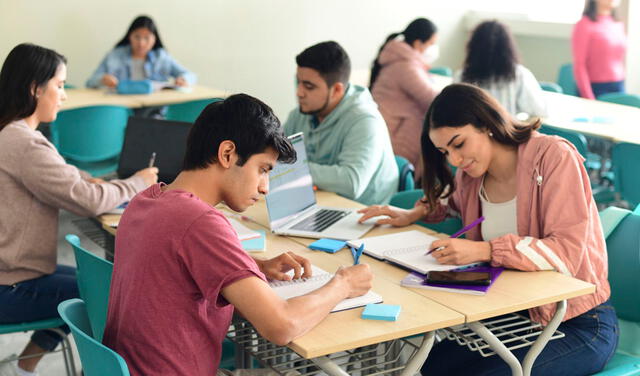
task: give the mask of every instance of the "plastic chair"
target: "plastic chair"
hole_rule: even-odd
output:
[[[92,106],[87,107],[61,111],[55,122],[51,124],[51,133],[53,142],[62,156],[71,164],[90,173],[94,176],[98,176],[110,173],[117,169],[119,155],[123,144],[126,125],[131,112],[128,108],[120,106]]]
[[[415,203],[423,196],[423,191],[420,189],[415,189],[396,193],[391,199],[389,204],[400,208],[407,209],[413,208]],[[420,221],[415,223],[441,233],[445,233],[450,235],[458,231],[462,226],[462,222],[460,218],[448,218],[443,221],[438,223],[428,223]]]
[[[636,107],[640,108],[640,95],[621,93],[608,93],[603,95],[602,95],[597,98],[598,100],[607,102]]]
[[[614,173],[614,185],[616,192],[620,193],[621,197],[629,203],[630,207],[634,207],[640,203],[640,173],[638,173],[638,161],[640,161],[640,145],[628,143],[621,143],[614,145],[612,151],[612,161]]]
[[[556,83],[552,82],[539,82],[540,87],[544,90],[546,91],[558,93],[563,93],[563,90],[561,86]]]
[[[58,307],[58,311],[63,319],[70,328],[76,344],[85,376],[126,376],[130,375],[127,365],[124,359],[115,352],[104,345],[93,337],[90,322],[85,303],[79,299],[72,299],[60,303]]]
[[[76,374],[75,363],[73,359],[73,355],[72,348],[67,335],[61,330],[58,328],[66,323],[59,317],[36,321],[13,324],[0,324],[0,335],[5,334],[16,333],[46,329],[49,330],[54,331],[62,337],[61,348],[52,352],[60,351],[62,353],[65,365],[66,372],[68,376],[75,376]],[[20,357],[4,360],[7,361],[11,361],[20,359]]]
[[[452,77],[452,69],[446,66],[437,66],[439,67],[434,67],[430,69],[429,70],[430,73],[448,77]]]
[[[399,181],[398,192],[409,190],[413,190],[415,186],[414,178],[415,174],[415,168],[406,158],[396,155],[395,158],[398,167],[399,175]]]
[[[65,236],[66,241],[72,246],[77,264],[77,279],[80,296],[84,301],[89,315],[93,336],[97,341],[102,341],[103,334],[106,322],[111,279],[114,264],[89,252],[82,247],[79,239],[76,235],[70,234]]]
[[[567,95],[578,96],[577,86],[573,72],[573,68],[572,64],[565,64],[560,67],[558,76],[557,83],[562,89],[563,93]]]
[[[632,213],[628,210],[615,207],[609,207],[601,213],[601,217],[608,216],[623,216],[622,220],[618,221],[613,230],[604,228],[605,233],[610,232],[606,240],[607,244],[609,269],[609,280],[611,288],[611,303],[615,308],[619,320],[620,332],[619,344],[614,356],[602,372],[598,373],[599,376],[628,375],[640,375],[640,296],[637,292],[638,283],[637,278],[640,273],[640,215]]]
[[[224,99],[218,98],[210,98],[212,99],[197,100],[175,104],[169,105],[167,110],[166,119],[168,120],[183,121],[187,122],[194,123],[195,121],[202,111],[208,104],[223,100]]]

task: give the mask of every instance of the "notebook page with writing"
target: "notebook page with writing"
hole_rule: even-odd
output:
[[[385,252],[385,259],[408,269],[416,271],[422,274],[426,274],[430,271],[446,271],[458,268],[460,269],[480,264],[476,263],[462,265],[439,264],[432,254],[426,255],[427,250],[421,245],[419,246],[407,247],[399,248]]]
[[[334,274],[329,273],[314,265],[312,268],[312,277],[307,279],[302,279],[287,281],[270,281],[269,284],[280,297],[284,299],[288,299],[299,296],[304,295],[321,287],[330,281]],[[340,302],[333,308],[331,312],[335,312],[363,306],[370,303],[378,303],[382,302],[382,297],[374,292],[370,291],[368,293],[359,297],[351,298],[346,299]],[[293,270],[287,274],[293,275]]]
[[[348,244],[357,248],[364,242],[365,246],[364,253],[381,260],[385,259],[385,253],[399,248],[416,247],[421,247],[425,253],[429,249],[432,242],[439,239],[435,237],[416,230],[411,230],[392,234],[370,237],[348,241]]]

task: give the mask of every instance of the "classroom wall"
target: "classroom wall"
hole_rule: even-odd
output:
[[[82,86],[102,58],[123,35],[132,19],[139,14],[149,14],[157,23],[165,46],[178,61],[198,74],[200,83],[234,93],[245,92],[258,97],[273,107],[282,120],[295,105],[294,91],[295,55],[316,42],[333,39],[343,45],[350,55],[354,69],[368,69],[380,45],[389,33],[402,30],[412,19],[421,16],[428,17],[437,24],[440,30],[441,57],[436,64],[459,68],[464,54],[464,46],[468,33],[463,24],[464,15],[468,10],[482,7],[482,3],[474,0],[459,0],[447,2],[430,0],[404,0],[400,2],[388,0],[327,0],[323,1],[303,0],[189,0],[180,2],[173,0],[136,1],[114,0],[108,1],[66,0],[62,2],[31,0],[0,0],[0,55],[3,59],[13,46],[21,42],[29,41],[53,48],[66,55],[69,61],[69,83]],[[524,62],[542,80],[554,80],[559,65],[570,59],[568,40],[533,37],[517,37]]]

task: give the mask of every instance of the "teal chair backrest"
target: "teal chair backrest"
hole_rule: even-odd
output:
[[[423,191],[420,189],[415,189],[396,193],[391,199],[389,204],[400,208],[407,209],[413,208],[415,204],[423,195]],[[416,224],[423,226],[438,232],[448,234],[450,235],[458,231],[462,226],[462,222],[460,218],[448,218],[443,221],[438,223],[428,223],[419,221]]]
[[[128,108],[119,106],[93,106],[61,111],[51,126],[52,139],[60,154],[66,158],[81,162],[97,162],[107,160],[119,156],[122,148],[127,121],[132,112]]]
[[[612,154],[612,162],[614,170],[614,186],[617,192],[619,192],[623,199],[630,203],[631,207],[634,207],[640,203],[640,174],[638,168],[638,161],[640,161],[640,145],[628,143],[621,143],[613,145]]]
[[[452,69],[446,66],[439,66],[429,69],[430,74],[431,73],[449,77],[452,77]]]
[[[396,155],[395,158],[398,167],[399,175],[399,182],[398,191],[401,192],[407,190],[413,190],[415,185],[414,179],[415,169],[414,167],[406,158]]]
[[[70,328],[77,347],[83,370],[84,376],[130,376],[125,360],[118,354],[104,345],[99,341],[92,337],[90,324],[85,304],[81,299],[71,299],[63,302],[58,305],[58,311],[61,317]]]
[[[557,83],[562,89],[563,93],[568,95],[579,96],[573,72],[573,68],[572,64],[565,64],[560,67],[558,76]]]
[[[602,95],[597,98],[599,100],[623,105],[632,106],[640,108],[640,95],[621,93],[608,93],[603,95]]]
[[[556,83],[552,82],[539,82],[540,87],[544,90],[546,91],[558,93],[563,93],[563,90],[561,86]]]
[[[75,256],[77,267],[77,278],[80,296],[84,301],[89,314],[93,337],[100,341],[102,340],[104,330],[106,322],[109,295],[113,264],[89,252],[82,247],[79,239],[76,235],[68,234],[65,238],[68,243],[72,246]]]
[[[541,133],[549,135],[555,135],[564,138],[575,146],[578,152],[586,159],[588,155],[588,146],[586,138],[583,134],[558,128],[552,127],[544,124],[540,130]]]
[[[169,105],[167,111],[166,118],[167,120],[182,121],[187,122],[194,123],[195,121],[202,111],[208,104],[223,100],[224,99],[218,98],[213,98],[209,99],[197,100],[192,101]]]

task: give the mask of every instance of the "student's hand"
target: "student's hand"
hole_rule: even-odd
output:
[[[107,87],[111,88],[115,88],[118,84],[118,79],[114,76],[110,74],[105,74],[102,78],[102,84]]]
[[[184,77],[180,76],[175,79],[175,85],[177,86],[184,87],[188,86],[188,84]]]
[[[476,241],[454,238],[448,238],[435,241],[431,244],[431,249],[435,249],[441,247],[445,247],[440,250],[435,251],[431,254],[440,264],[462,265],[477,262],[486,262],[491,261],[491,246],[489,242],[481,241]]]
[[[345,285],[345,288],[348,292],[348,298],[358,297],[367,293],[371,289],[372,285],[373,275],[368,264],[359,264],[347,267],[340,267],[336,272],[334,278]]]
[[[133,175],[135,176],[139,176],[143,178],[146,185],[149,186],[158,182],[158,173],[159,171],[157,167],[149,167],[151,168],[146,168],[138,171]]]
[[[89,178],[85,180],[91,183],[98,184],[102,184],[106,183],[106,181],[102,179],[98,178]]]
[[[268,279],[288,281],[293,278],[286,273],[291,270],[294,270],[294,274],[293,279],[306,278],[312,277],[311,264],[308,259],[305,258],[292,252],[286,252],[274,258],[266,260],[256,260],[259,267]]]
[[[407,226],[420,219],[423,213],[423,208],[419,206],[410,210],[402,209],[387,205],[383,206],[376,205],[358,210],[358,213],[362,213],[363,215],[359,220],[360,224],[370,218],[378,216],[388,216],[388,218],[379,219],[375,223],[379,225],[385,224],[389,224],[396,227],[402,227]]]

